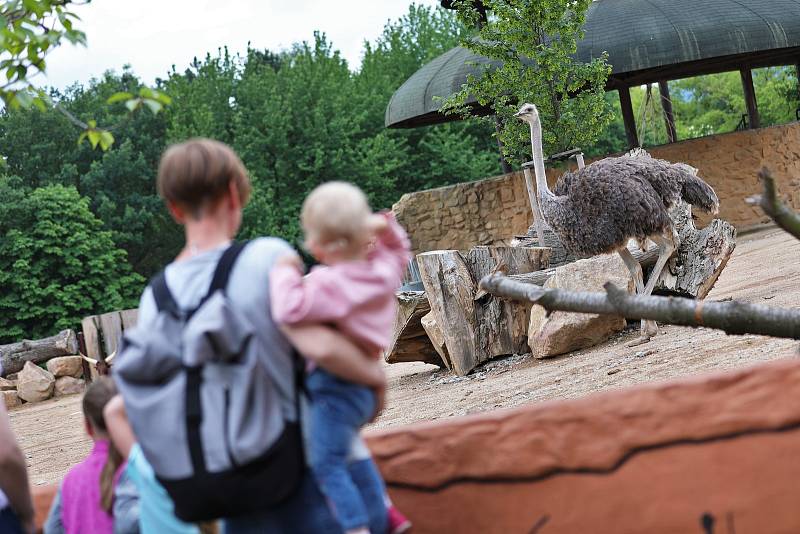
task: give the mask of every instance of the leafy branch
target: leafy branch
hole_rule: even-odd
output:
[[[78,140],[79,145],[85,140],[94,148],[100,147],[105,152],[115,143],[112,131],[115,127],[100,127],[94,119],[82,121],[31,83],[31,78],[46,72],[46,56],[65,41],[86,46],[86,34],[75,27],[74,23],[80,20],[76,14],[68,10],[67,6],[88,4],[91,0],[6,0],[0,6],[0,80],[5,75],[5,82],[0,85],[0,99],[10,109],[15,109],[35,107],[43,111],[51,106],[61,113],[74,125],[82,130]],[[108,100],[108,104],[124,103],[128,110],[128,116],[141,108],[146,107],[156,114],[172,101],[167,95],[143,86],[136,95],[126,92],[116,93]]]

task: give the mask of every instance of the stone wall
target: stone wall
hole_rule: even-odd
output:
[[[417,533],[579,533],[598,532],[663,534],[677,532],[800,532],[796,493],[800,464],[795,458],[800,442],[800,411],[786,400],[800,396],[800,361],[787,360],[727,373],[719,373],[603,393],[576,400],[558,401],[368,433],[368,442],[395,504],[409,516]]]
[[[715,188],[721,203],[719,217],[732,223],[740,230],[770,221],[759,209],[747,205],[744,199],[761,191],[756,172],[765,164],[774,172],[781,195],[796,209],[800,209],[800,122],[767,128],[706,137],[650,149],[652,156],[675,162],[682,161],[698,168],[702,177]],[[532,217],[522,172],[518,172],[485,180],[404,195],[393,208],[399,220],[409,232],[415,252],[443,249],[465,250],[477,245],[492,245],[506,243],[516,234],[523,234],[531,223]],[[552,185],[562,171],[548,170],[548,178]],[[709,219],[701,216],[700,223],[704,224]]]

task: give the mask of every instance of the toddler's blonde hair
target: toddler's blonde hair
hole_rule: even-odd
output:
[[[301,214],[301,222],[306,233],[306,238],[325,248],[344,248],[366,244],[369,237],[369,226],[372,213],[366,196],[361,189],[349,183],[334,181],[319,186],[312,191],[304,201]]]

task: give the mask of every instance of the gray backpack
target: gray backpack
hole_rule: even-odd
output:
[[[157,320],[146,329],[135,328],[125,333],[114,368],[114,376],[124,400],[129,419],[145,456],[174,502],[177,518],[194,522],[257,512],[280,503],[298,487],[304,468],[299,421],[288,421],[283,411],[275,381],[293,381],[297,398],[303,368],[295,354],[295,377],[280,377],[264,362],[271,348],[263,345],[247,317],[236,309],[226,296],[227,281],[236,259],[247,243],[234,243],[223,254],[217,266],[208,293],[194,310],[180,310],[167,287],[163,270],[150,284],[158,309]]]

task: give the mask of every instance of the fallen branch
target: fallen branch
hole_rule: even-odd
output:
[[[747,200],[749,204],[760,206],[765,213],[781,228],[798,239],[800,239],[800,216],[778,199],[774,178],[768,168],[763,167],[759,173],[759,177],[763,183],[764,187],[764,194],[754,196]]]
[[[677,297],[665,297],[632,295],[610,283],[605,284],[606,293],[588,293],[545,288],[512,280],[498,273],[481,279],[480,286],[492,295],[513,300],[529,302],[540,305],[549,311],[562,311],[616,315],[631,319],[650,319],[662,323],[684,326],[713,328],[724,331],[728,334],[753,334],[792,339],[800,339],[800,310],[778,308],[732,301],[728,302],[709,302]]]

